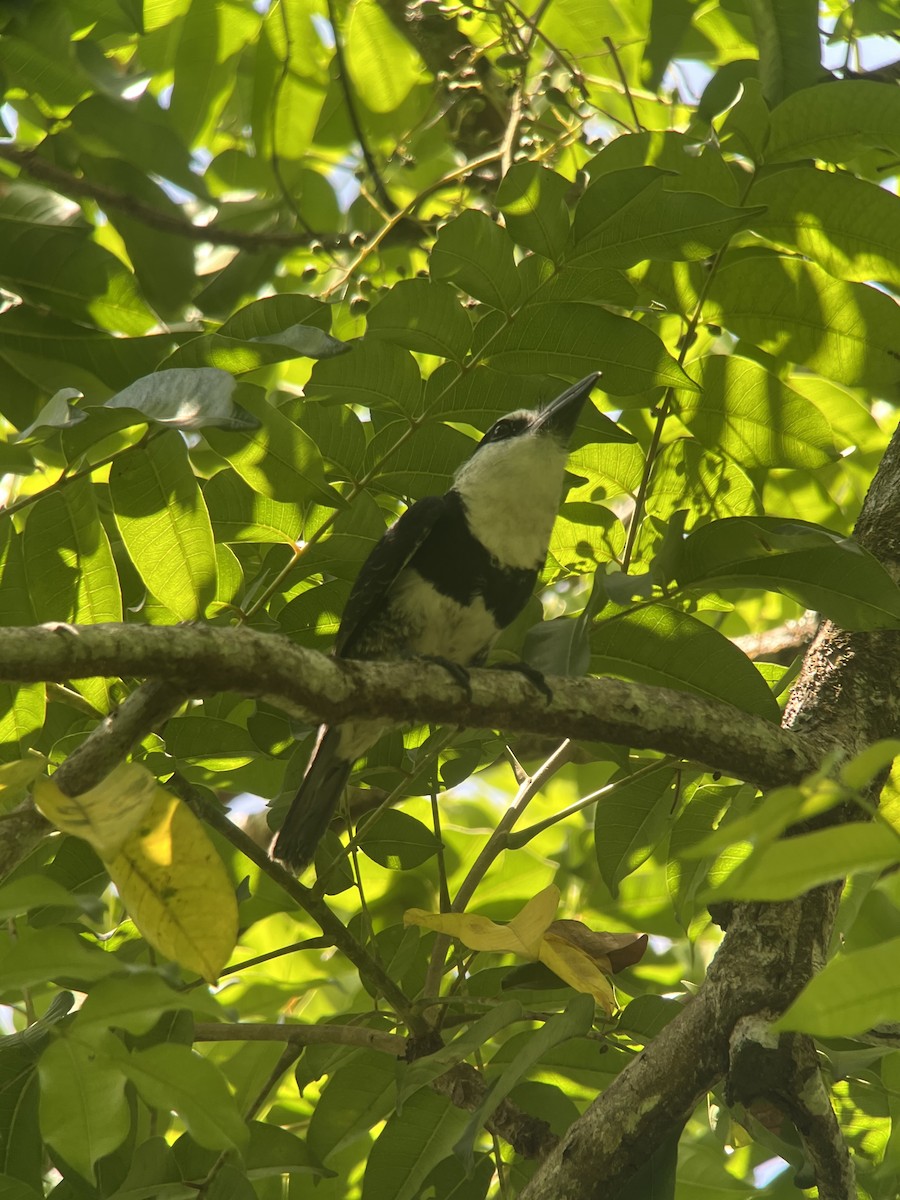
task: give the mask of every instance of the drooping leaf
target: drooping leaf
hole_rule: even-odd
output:
[[[96,1179],[95,1165],[99,1159],[112,1152],[126,1139],[131,1123],[131,1115],[125,1099],[126,1078],[113,1059],[101,1051],[117,1041],[112,1033],[101,1029],[89,1035],[63,1036],[56,1039],[46,1049],[37,1064],[41,1090],[40,1109],[41,1132],[46,1141],[85,1178],[93,1183]]]
[[[720,450],[747,469],[763,466],[817,467],[834,459],[833,438],[827,421],[811,402],[753,361],[736,355],[710,355],[691,363],[691,373],[703,388],[702,393],[679,394],[676,402],[679,416],[706,448]]]
[[[666,174],[655,167],[642,166],[601,175],[593,181],[577,205],[573,230],[575,243],[567,259],[576,265],[582,256],[600,254],[606,267],[627,268],[645,259],[690,260],[706,258],[726,244],[732,235],[762,214],[763,208],[734,208],[709,195],[679,190],[665,194]]]
[[[868,387],[878,392],[895,387],[900,379],[900,362],[895,356],[900,333],[900,310],[894,300],[872,287],[835,278],[811,262],[769,254],[738,259],[720,268],[710,286],[706,318],[716,320],[779,360],[797,363],[847,385]]]
[[[854,541],[807,523],[786,521],[770,517],[742,517],[719,520],[694,531],[685,542],[676,573],[680,583],[691,586],[706,581],[718,590],[739,587],[761,587],[793,596],[806,606],[821,612],[848,629],[894,628],[900,620],[900,590],[877,560]]]
[[[468,210],[443,226],[439,232],[430,259],[431,278],[450,283],[490,306],[508,313],[517,306],[521,298],[521,287],[513,252],[513,244],[508,235],[485,214],[475,210]]]
[[[778,720],[779,710],[773,694],[749,659],[731,642],[709,626],[685,613],[658,604],[650,605],[596,623],[591,638],[593,671],[693,693],[711,700],[724,701],[742,710],[774,721]]]
[[[664,767],[632,779],[633,771],[625,772],[612,781],[615,789],[600,798],[595,810],[594,844],[597,861],[605,883],[615,897],[619,883],[645,862],[657,848],[672,821],[674,800],[672,789],[676,776],[675,769]]]
[[[364,853],[384,867],[405,870],[421,865],[438,851],[438,842],[433,832],[421,822],[402,812],[391,810],[382,814],[369,830],[360,835],[359,846]]]
[[[409,279],[394,285],[385,297],[374,306],[368,315],[367,328],[368,336],[385,340],[414,351],[436,355],[461,362],[470,345],[472,334],[471,323],[454,290],[449,284],[421,279]]]
[[[131,450],[115,459],[108,479],[116,522],[131,559],[149,590],[181,620],[191,620],[201,615],[216,593],[216,564],[211,525],[201,492],[189,463],[187,449],[181,435],[173,430],[151,439],[145,447]]]
[[[767,162],[796,161],[816,157],[831,162],[846,162],[867,147],[885,148],[900,155],[900,95],[878,83],[864,80],[843,80],[839,89],[824,83],[795,92],[774,109],[771,119],[771,134],[766,150]]]
[[[106,408],[129,409],[155,424],[183,429],[197,429],[208,427],[231,429],[258,429],[259,421],[235,402],[240,393],[236,381],[227,371],[212,367],[181,367],[166,370],[139,379],[106,401]]]
[[[596,370],[602,371],[603,389],[613,395],[637,395],[655,387],[670,385],[692,388],[692,381],[669,355],[656,335],[639,323],[584,303],[530,304],[519,315],[516,321],[491,342],[487,357],[488,364],[496,368],[522,374],[538,373],[574,376]]]
[[[541,164],[523,161],[513,164],[502,179],[496,197],[497,204],[504,216],[506,227],[512,237],[521,245],[553,261],[559,260],[569,236],[570,218],[566,201],[572,186],[563,176]]]

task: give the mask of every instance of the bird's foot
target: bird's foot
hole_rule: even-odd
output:
[[[449,674],[465,693],[468,700],[472,699],[470,676],[466,668],[460,664],[444,657],[433,655],[419,655],[419,660],[440,666]]]
[[[553,693],[547,683],[544,674],[536,668],[522,661],[495,663],[491,669],[510,671],[521,674],[530,682],[535,689],[543,694],[550,704],[553,700]]]

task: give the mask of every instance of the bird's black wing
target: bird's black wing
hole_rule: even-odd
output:
[[[446,510],[446,496],[427,496],[412,504],[385,533],[370,553],[359,572],[344,610],[335,645],[335,654],[339,656],[352,651],[353,637],[364,627],[374,611],[382,604],[395,580]]]

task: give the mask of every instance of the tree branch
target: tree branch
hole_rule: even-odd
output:
[[[0,629],[0,679],[13,682],[56,681],[81,677],[131,675],[165,681],[189,695],[231,692],[263,698],[304,721],[337,723],[359,717],[376,717],[389,726],[431,721],[514,732],[605,741],[678,755],[765,787],[798,780],[819,766],[822,746],[735,708],[686,693],[609,679],[553,677],[551,702],[522,676],[490,670],[471,670],[471,698],[440,666],[416,661],[388,663],[334,659],[296,645],[282,637],[244,628],[117,625],[76,626],[54,624]]]
[[[133,196],[98,182],[74,175],[41,156],[35,148],[26,149],[7,143],[0,146],[0,158],[18,166],[22,171],[64,195],[83,197],[95,201],[102,209],[119,211],[151,228],[196,242],[220,246],[230,246],[251,251],[282,248],[286,251],[297,246],[308,246],[314,242],[334,248],[350,245],[346,235],[274,230],[266,231],[250,231],[225,228],[218,224],[198,225],[187,219],[171,215]]]
[[[214,1023],[195,1023],[193,1037],[198,1042],[250,1041],[283,1041],[297,1046],[318,1045],[342,1045],[376,1050],[400,1058],[404,1056],[408,1043],[405,1037],[360,1026],[340,1024],[302,1025],[274,1023]]]

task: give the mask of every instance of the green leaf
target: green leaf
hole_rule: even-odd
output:
[[[57,391],[41,409],[34,421],[19,433],[14,435],[10,440],[16,443],[38,442],[45,440],[48,435],[56,430],[72,426],[85,420],[87,414],[74,406],[73,401],[82,398],[82,393],[75,388],[65,388]]]
[[[144,447],[132,449],[116,459],[110,471],[109,486],[117,525],[130,557],[149,591],[182,621],[200,617],[216,592],[216,561],[210,519],[190,463],[182,435],[172,430],[150,440]]]
[[[545,675],[581,676],[587,673],[590,665],[590,643],[583,622],[575,618],[560,617],[547,621],[538,622],[527,631],[523,645],[522,656],[525,662]]]
[[[492,307],[508,313],[519,304],[521,296],[521,285],[514,258],[513,244],[508,235],[483,212],[472,209],[464,212],[443,225],[438,234],[430,259],[430,271],[433,279],[447,281],[473,297]]]
[[[721,898],[772,901],[790,899],[818,886],[844,877],[857,870],[879,869],[896,864],[900,859],[900,836],[886,825],[855,822],[784,839],[756,850],[712,893],[716,900]]]
[[[838,955],[817,975],[811,980],[800,995],[775,1024],[775,1029],[803,1031],[817,1037],[851,1037],[880,1024],[900,1021],[900,938],[894,938],[848,955]]]
[[[124,970],[123,965],[113,954],[102,951],[91,942],[67,929],[59,928],[46,928],[38,930],[20,928],[17,933],[17,940],[0,947],[0,974],[4,989],[19,989],[43,985],[49,980],[64,979],[85,983]]]
[[[575,213],[574,232],[575,246],[567,258],[577,264],[583,255],[600,254],[606,267],[626,268],[646,259],[660,259],[670,261],[705,259],[726,244],[733,234],[750,223],[764,211],[760,208],[734,208],[709,195],[687,191],[665,191],[667,177],[655,167],[642,166],[601,175],[594,180],[581,199]]]
[[[62,491],[42,497],[34,506],[25,529],[23,551],[29,591],[37,621],[80,621],[91,624],[122,621],[122,610],[118,579],[108,539],[99,518],[93,488],[88,480],[78,480]]]
[[[679,417],[705,447],[721,451],[747,469],[766,466],[815,468],[835,458],[833,437],[828,422],[811,402],[754,361],[735,355],[708,355],[691,363],[691,373],[703,389],[702,393],[677,393],[676,404]]]
[[[367,332],[369,337],[380,338],[411,350],[439,356],[460,363],[471,345],[472,331],[470,319],[458,299],[455,290],[448,284],[420,279],[412,279],[398,282],[368,313]]]
[[[687,191],[716,197],[725,203],[738,202],[739,189],[733,171],[720,152],[708,144],[699,144],[693,135],[675,131],[654,129],[612,138],[585,166],[592,182],[603,175],[645,165],[667,173],[666,191]]]
[[[268,296],[245,305],[228,318],[217,331],[222,336],[240,340],[267,339],[294,325],[312,326],[328,333],[332,319],[330,306],[315,298],[301,293],[286,293],[280,295]]]
[[[513,164],[501,180],[496,197],[497,206],[503,214],[507,230],[517,243],[555,262],[560,258],[568,240],[570,229],[570,221],[567,200],[572,188],[570,182],[556,172],[537,163],[523,161]]]
[[[203,990],[175,991],[158,975],[148,973],[136,978],[112,978],[99,981],[91,990],[78,1013],[76,1025],[79,1032],[93,1026],[125,1030],[134,1035],[143,1035],[153,1027],[163,1013],[181,1010],[188,1010],[214,1020],[222,1020],[222,1011],[210,995]]]
[[[26,875],[10,881],[0,887],[0,919],[7,920],[32,910],[49,906],[98,915],[99,902],[94,896],[72,893],[51,878],[40,875]]]
[[[309,1124],[307,1143],[315,1158],[323,1162],[389,1116],[396,1106],[398,1065],[384,1054],[368,1050],[361,1050],[353,1055],[347,1063],[332,1073],[327,1083],[322,1089]]]
[[[88,624],[122,621],[122,604],[118,577],[108,538],[99,517],[93,487],[88,479],[80,479],[69,485],[65,490],[45,496],[37,501],[29,517],[23,537],[24,566],[36,618],[40,621],[82,622]],[[78,688],[95,707],[107,712],[110,702],[107,681],[93,678],[78,682]]]
[[[96,391],[98,381],[113,390],[125,387],[137,377],[153,371],[160,359],[177,345],[177,339],[169,333],[125,338],[101,334],[73,322],[49,316],[44,311],[22,304],[0,313],[0,352],[28,378],[37,380],[48,391],[76,385],[87,395]]]
[[[491,341],[487,356],[488,365],[519,374],[554,374],[569,378],[596,370],[601,370],[603,390],[614,395],[636,395],[658,386],[693,387],[692,381],[669,355],[656,335],[639,323],[585,303],[551,304],[531,303],[523,310],[514,322]]]
[[[378,486],[402,496],[418,497],[437,493],[450,487],[453,476],[459,464],[471,454],[476,445],[470,437],[454,428],[437,421],[427,421],[413,428],[403,422],[393,422],[382,427],[369,442],[366,455],[366,470],[378,479]]]
[[[216,473],[204,486],[203,493],[217,539],[229,543],[247,542],[295,544],[301,534],[304,524],[303,508],[297,503],[283,503],[257,493],[231,468]]]
[[[833,278],[812,262],[766,254],[742,258],[725,265],[711,282],[705,318],[718,320],[731,331],[752,342],[779,361],[790,361],[849,385],[866,387],[878,392],[892,389],[900,380],[900,361],[896,356],[896,347],[900,342],[900,310],[893,299],[874,288]]]
[[[371,828],[362,834],[359,840],[359,847],[367,856],[386,868],[407,870],[420,865],[435,854],[440,846],[432,830],[419,821],[405,813],[395,810],[388,810],[380,815]]]
[[[316,1165],[312,1160],[307,1144],[291,1132],[276,1125],[252,1120],[249,1124],[250,1132],[250,1141],[242,1157],[246,1168],[246,1177],[251,1180],[262,1179],[275,1175],[282,1176],[287,1173],[299,1172],[321,1176],[330,1175],[328,1171]]]
[[[225,771],[242,766],[258,757],[260,752],[247,730],[231,721],[219,719],[207,714],[199,715],[188,714],[174,717],[166,723],[165,734],[167,751],[174,758],[190,765],[200,765],[210,770]]]
[[[634,779],[632,769],[611,781],[616,789],[601,796],[596,807],[594,835],[596,859],[603,879],[613,896],[617,897],[620,881],[639,868],[654,852],[672,823],[674,800],[671,788],[677,776],[674,768],[664,767]]]
[[[116,1150],[129,1134],[131,1115],[125,1099],[125,1076],[114,1061],[109,1058],[109,1046],[118,1042],[114,1035],[106,1031],[97,1031],[88,1038],[82,1033],[60,1037],[49,1045],[40,1058],[38,1068],[41,1089],[40,1106],[40,1126],[43,1137],[78,1173],[91,1182],[96,1182],[94,1167],[99,1159]]]
[[[130,409],[153,424],[184,429],[212,427],[234,430],[258,428],[260,422],[234,402],[234,394],[239,385],[227,371],[210,367],[172,368],[139,379],[106,401],[105,408]]]
[[[23,1040],[14,1042],[7,1038],[0,1042],[0,1169],[0,1198],[11,1200],[42,1200],[44,1193],[42,1188],[46,1153],[39,1127],[39,1092],[36,1068],[36,1060],[49,1034],[44,1034],[36,1044]]]
[[[404,1106],[402,1114],[395,1113],[390,1117],[369,1151],[362,1190],[362,1200],[417,1200],[422,1194],[422,1185],[434,1167],[450,1154],[466,1123],[466,1114],[443,1098],[423,1088]]]
[[[693,693],[710,700],[727,702],[744,711],[777,722],[779,717],[778,704],[762,677],[745,654],[722,635],[696,618],[661,605],[650,605],[597,623],[592,634],[592,671]]]
[[[510,1000],[499,1004],[440,1049],[406,1066],[399,1078],[397,1100],[398,1112],[410,1096],[455,1065],[479,1051],[498,1034],[524,1018],[522,1007],[518,1001]]]
[[[594,999],[586,994],[579,994],[570,1001],[563,1012],[550,1017],[541,1028],[530,1037],[528,1043],[503,1070],[476,1111],[472,1115],[455,1148],[467,1164],[472,1162],[474,1141],[485,1122],[523,1077],[527,1075],[544,1054],[558,1044],[585,1035],[592,1026],[594,1014]]]
[[[611,500],[622,495],[634,494],[639,486],[644,465],[644,454],[637,444],[598,444],[594,443],[580,448],[570,455],[568,464],[570,473],[585,479],[586,483],[573,486],[568,493],[566,505]]]
[[[336,508],[340,499],[325,481],[322,458],[315,444],[300,428],[266,398],[261,389],[247,387],[241,394],[242,405],[249,410],[259,423],[257,429],[234,432],[208,428],[205,435],[212,448],[226,459],[237,472],[254,490],[277,501],[294,503],[310,500]]]
[[[638,293],[624,272],[609,268],[601,251],[586,253],[577,263],[564,263],[552,273],[533,280],[526,279],[523,284],[530,298],[543,304],[577,302],[581,301],[597,305],[607,305],[629,309],[638,308]],[[525,275],[530,264],[541,261],[532,257],[520,263],[520,274]]]
[[[70,319],[88,324],[94,322],[109,329],[128,334],[143,334],[154,324],[155,318],[140,296],[133,276],[120,259],[91,239],[89,229],[84,225],[50,224],[46,211],[35,211],[43,202],[35,197],[34,190],[11,183],[0,197],[0,281],[29,303]]]
[[[821,60],[818,0],[794,0],[790,3],[774,4],[769,0],[748,0],[747,8],[759,48],[759,73],[765,99],[770,106],[778,104],[785,96],[813,86],[825,78]]]
[[[798,251],[839,279],[861,282],[877,281],[896,287],[900,282],[900,198],[886,189],[843,172],[818,170],[808,165],[758,176],[749,197],[768,211],[754,223],[754,231],[781,246]]]
[[[391,113],[397,110],[416,84],[425,82],[427,76],[424,64],[411,41],[402,36],[375,0],[356,0],[350,12],[350,18],[345,32],[347,64],[353,85],[369,109],[376,113]]]
[[[825,83],[796,92],[775,108],[771,115],[771,134],[766,150],[766,162],[793,161],[814,157],[837,163],[844,163],[866,148],[888,149],[896,156],[900,153],[900,93],[880,83],[862,80],[842,80],[839,84]]]
[[[164,1112],[175,1111],[182,1118],[188,1131],[198,1144],[208,1149],[231,1150],[240,1149],[247,1141],[248,1131],[222,1073],[211,1061],[183,1046],[169,1043],[119,1056],[116,1061],[147,1104]]]
[[[656,462],[647,503],[647,511],[655,518],[668,521],[681,510],[690,510],[695,520],[700,516],[715,515],[725,517],[757,513],[761,507],[760,499],[751,481],[739,465],[687,438],[679,438],[661,451]]]
[[[314,326],[295,324],[273,334],[243,340],[224,336],[219,332],[194,338],[180,347],[161,364],[161,370],[207,367],[216,367],[235,374],[247,373],[272,364],[300,357],[329,358],[346,352],[350,347]]]
[[[806,607],[819,611],[847,629],[895,628],[900,620],[900,589],[876,559],[856,543],[809,523],[762,517],[724,518],[696,530],[686,539],[675,574],[682,587],[707,582],[717,589],[757,587],[790,595]]]
[[[365,339],[351,344],[352,353],[337,361],[327,360],[316,363],[304,392],[305,401],[325,401],[417,416],[422,410],[422,384],[418,366],[412,354],[389,341]]]

